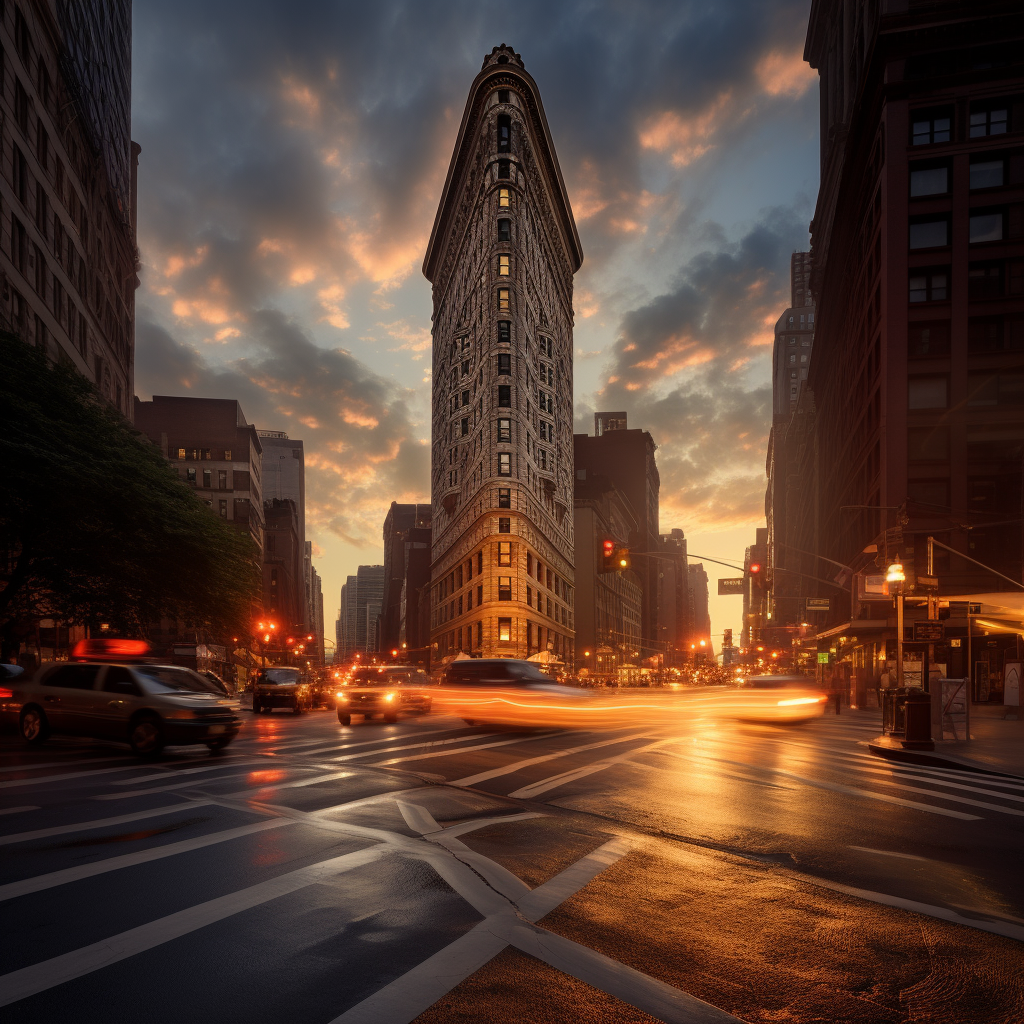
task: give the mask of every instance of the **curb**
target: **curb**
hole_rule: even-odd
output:
[[[1014,773],[987,766],[982,763],[928,752],[915,751],[892,747],[886,745],[867,742],[867,746],[873,755],[887,760],[933,767],[947,768],[1020,780],[1024,780],[1024,775]]]

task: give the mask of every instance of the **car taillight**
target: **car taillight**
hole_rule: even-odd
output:
[[[0,687],[0,700],[9,699],[13,698],[14,694],[10,688]]]

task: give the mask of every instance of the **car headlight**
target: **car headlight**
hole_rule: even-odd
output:
[[[195,709],[184,707],[186,708],[173,708],[169,709],[164,713],[164,717],[171,719],[192,719],[200,717],[200,713]]]
[[[346,701],[349,699],[349,695],[343,691],[338,691],[335,696],[338,701]]]
[[[801,697],[799,698],[795,698],[777,701],[778,706],[789,706],[813,704],[821,702],[824,698],[814,697]]]
[[[385,694],[384,699],[387,702],[393,702],[397,695],[393,692],[389,692]]]

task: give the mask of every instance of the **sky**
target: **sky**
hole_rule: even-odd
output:
[[[492,2],[488,0],[336,2],[134,0],[133,138],[140,143],[138,237],[142,263],[136,326],[136,393],[238,399],[249,422],[305,441],[307,534],[324,587],[325,632],[332,639],[341,586],[359,564],[381,564],[383,519],[391,502],[429,502],[431,292],[420,268],[470,86],[492,46],[512,45],[538,84],[582,242],[584,262],[575,279],[575,431],[592,434],[595,410],[627,410],[630,427],[647,428],[658,446],[661,532],[682,528],[694,553],[738,563],[764,517],[765,458],[771,415],[770,365],[774,323],[789,303],[789,254],[806,248],[818,183],[818,95],[816,75],[801,59],[809,3],[778,0]],[[741,625],[740,599],[716,596],[718,578],[735,574],[709,562],[713,635]]]

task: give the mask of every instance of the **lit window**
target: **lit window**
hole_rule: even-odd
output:
[[[509,288],[500,288],[498,291],[498,307],[499,311],[510,311]]]
[[[498,419],[498,442],[511,442],[511,421],[508,419]]]
[[[512,601],[512,594],[511,577],[498,577],[498,601]]]
[[[1003,218],[1001,212],[990,212],[971,216],[969,220],[969,242],[974,243],[997,241],[1003,239]]]
[[[499,191],[499,207],[506,208],[510,207],[510,193],[508,188],[501,188]]]
[[[1004,185],[1004,162],[1001,160],[972,162],[970,166],[970,186],[971,190],[998,187]]]
[[[498,565],[501,567],[511,567],[512,563],[511,548],[511,542],[498,542]]]
[[[498,623],[498,637],[499,641],[507,642],[511,640],[511,618],[499,618]]]
[[[510,476],[511,474],[510,457],[511,459],[510,453],[501,453],[499,456],[499,475],[504,476]]]
[[[232,461],[232,450],[225,450],[224,455],[224,461]]]
[[[509,264],[510,257],[507,255],[499,255],[499,263],[498,272],[500,276],[509,276],[510,270],[510,262]]]
[[[185,460],[186,456],[186,450],[183,448],[178,448],[178,460]]]
[[[1007,133],[1008,112],[1006,106],[994,109],[977,111],[970,113],[970,124],[969,133],[972,138]]]

